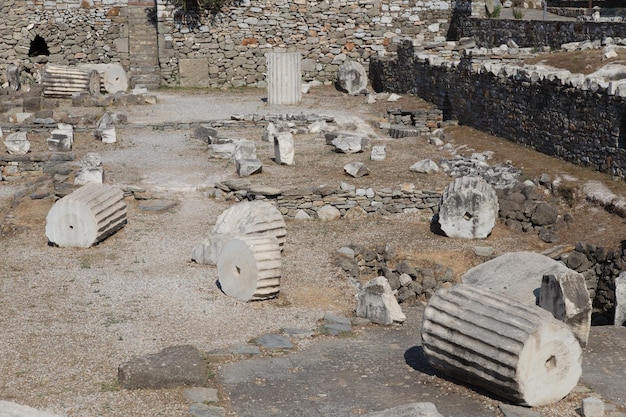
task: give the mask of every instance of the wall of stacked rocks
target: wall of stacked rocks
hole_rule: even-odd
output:
[[[213,87],[248,86],[265,87],[265,54],[269,52],[296,51],[301,52],[303,80],[333,81],[340,64],[348,58],[366,65],[371,57],[393,54],[397,46],[392,41],[393,37],[402,36],[429,41],[446,39],[452,10],[451,1],[363,0],[354,1],[342,0],[281,0],[269,2],[253,0],[243,5],[230,8],[214,17],[206,16],[195,22],[181,17],[167,0],[158,0],[158,10],[162,85],[174,86],[185,82],[185,77],[209,80],[206,86]],[[189,75],[184,73],[186,64],[192,69]],[[196,60],[192,64],[186,60]]]
[[[446,117],[458,120],[460,124],[467,125],[533,148],[540,152],[624,178],[626,163],[626,100],[611,84],[601,85],[596,82],[587,82],[570,75],[565,79],[505,65],[474,65],[470,56],[455,61],[438,58],[424,58],[414,52],[413,46],[406,42],[399,50],[397,59],[375,59],[370,66],[370,77],[375,90],[414,94],[441,107]]]
[[[3,0],[0,4],[0,77],[0,84],[6,82],[6,69],[9,64],[20,64],[23,81],[27,84],[35,82],[41,66],[49,62],[64,65],[75,65],[83,63],[119,63],[128,70],[129,64],[127,20],[125,5],[126,1],[87,1],[67,0],[38,2],[23,0]],[[50,55],[29,56],[32,42],[38,35],[45,43]]]
[[[604,39],[608,37],[619,38],[626,38],[626,26],[621,22],[550,21],[541,21],[502,19],[469,18],[462,20],[459,32],[460,37],[474,37],[479,45],[486,47],[498,47],[511,39],[521,47],[539,47],[548,46],[555,49],[559,49],[563,43],[580,42],[592,39]]]

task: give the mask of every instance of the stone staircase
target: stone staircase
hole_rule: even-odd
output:
[[[142,5],[128,7],[129,39],[130,67],[129,82],[131,89],[140,85],[152,90],[158,88],[160,84],[160,71],[158,59],[157,27],[148,20],[148,12],[150,8],[142,4]]]

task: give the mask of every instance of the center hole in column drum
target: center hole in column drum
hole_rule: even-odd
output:
[[[236,266],[235,267],[235,275],[239,276],[241,272],[241,271],[240,267]]]
[[[545,366],[547,370],[551,370],[555,368],[556,366],[556,357],[553,355],[546,360],[545,365]]]
[[[70,225],[69,228],[73,230],[74,226],[73,228],[73,225]]]
[[[463,215],[464,220],[468,221],[472,219],[473,217],[471,213],[467,212]]]

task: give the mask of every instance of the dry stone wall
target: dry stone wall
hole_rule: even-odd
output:
[[[475,64],[467,57],[456,61],[416,54],[409,42],[398,51],[398,58],[393,60],[376,59],[370,67],[370,76],[375,89],[401,93],[412,93],[437,105],[444,110],[444,117],[455,119],[459,122],[533,148],[543,153],[558,157],[569,162],[592,167],[619,177],[625,178],[626,157],[626,101],[616,84],[603,84],[570,76],[564,79],[530,70],[520,70],[515,65]]]
[[[0,79],[0,84],[6,82],[6,69],[9,64],[20,63],[23,83],[33,83],[37,79],[41,66],[48,62],[63,65],[74,65],[84,63],[119,63],[128,70],[129,64],[127,22],[125,2],[107,0],[94,2],[73,0],[34,2],[23,0],[5,0],[0,3]],[[28,56],[37,35],[45,42],[49,55]]]
[[[162,83],[169,86],[198,84],[213,87],[248,86],[265,87],[265,52],[301,52],[303,80],[332,81],[341,63],[348,59],[367,64],[371,57],[393,54],[397,46],[392,40],[399,35],[430,41],[446,39],[452,8],[450,0],[413,1],[403,0],[332,0],[328,1],[306,0],[264,2],[253,0],[241,6],[231,8],[213,18],[206,16],[197,21],[182,18],[167,0],[158,0],[158,10]]]

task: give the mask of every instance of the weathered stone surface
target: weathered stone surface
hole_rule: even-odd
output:
[[[297,104],[301,101],[302,89],[301,61],[303,56],[298,52],[272,52],[265,54],[267,70],[267,82],[268,104],[281,104],[288,105]]]
[[[433,161],[429,159],[426,159],[419,161],[412,165],[409,170],[413,172],[424,173],[435,173],[439,172],[439,168],[437,164]]]
[[[0,400],[0,417],[60,417],[59,415],[50,413],[45,411],[38,410],[34,408],[27,406],[11,402]]]
[[[384,276],[380,276],[367,282],[357,295],[357,301],[356,316],[369,319],[373,323],[384,325],[388,325],[397,322],[401,323],[405,321],[406,317],[394,296],[388,281]]]
[[[371,150],[370,156],[370,160],[375,161],[381,161],[385,160],[386,156],[386,149],[385,145],[374,145]]]
[[[252,141],[244,139],[238,139],[240,140],[233,141],[235,145],[234,150],[232,157],[235,162],[241,159],[257,159],[256,150],[256,144]]]
[[[443,415],[439,413],[435,405],[429,402],[422,402],[420,403],[413,403],[399,406],[385,410],[366,414],[365,417],[443,417]]]
[[[352,162],[344,166],[344,171],[351,176],[357,178],[369,175],[370,171],[362,162]]]
[[[229,240],[222,247],[217,258],[217,269],[220,287],[225,294],[244,302],[252,300],[261,300],[276,297],[280,290],[280,281],[282,274],[282,262],[280,245],[275,237],[252,237],[248,235]]]
[[[439,224],[442,230],[448,237],[471,238],[483,239],[489,236],[495,224],[499,210],[497,197],[494,188],[480,177],[472,177],[468,176],[455,179],[446,189],[442,196],[439,209]]]
[[[587,291],[584,275],[572,271],[567,273],[544,275],[540,291],[539,301],[538,305],[551,313],[558,320],[562,321],[567,324],[584,349],[587,344],[591,323],[592,306],[588,290]]]
[[[207,58],[196,58],[192,59],[180,59],[178,62],[179,67],[180,83],[180,87],[199,87],[201,88],[209,86],[208,68],[209,64]]]
[[[122,388],[129,389],[152,389],[171,388],[181,386],[207,386],[207,367],[197,348],[189,345],[167,347],[158,353],[136,358],[122,364],[118,368],[118,379]]]
[[[347,60],[338,67],[336,82],[336,87],[341,91],[346,92],[351,95],[367,94],[367,87],[368,79],[367,74],[363,66],[357,62],[351,60]]]
[[[587,397],[582,400],[581,406],[582,416],[585,417],[604,417],[605,408],[602,400],[596,397]]]
[[[522,251],[506,253],[468,270],[461,277],[463,283],[484,288],[506,294],[509,297],[530,305],[534,305],[538,303],[543,276],[552,274],[557,275],[575,272],[561,263],[541,254],[530,252]]]
[[[275,237],[282,248],[286,240],[286,226],[282,214],[275,206],[265,201],[256,200],[254,201],[243,201],[234,205],[220,214],[208,239],[200,244],[193,252],[192,259],[200,264],[216,264],[221,247],[229,240],[233,238],[250,235],[256,237]]]
[[[127,222],[127,208],[122,190],[105,184],[89,183],[74,191],[56,202],[47,214],[45,230],[48,241],[61,247],[77,247],[86,248],[100,242],[124,227]]]
[[[236,166],[237,174],[241,177],[246,177],[255,174],[261,173],[263,165],[261,161],[257,159],[238,159],[236,162]]]
[[[227,142],[229,143],[211,144],[208,145],[208,154],[209,158],[222,159],[232,159],[235,151],[236,144],[233,142]]]
[[[97,122],[96,127],[94,134],[95,137],[100,140],[104,143],[116,143],[116,135],[115,126],[117,119],[116,115],[115,115],[110,112],[105,112]]]
[[[96,153],[88,152],[81,159],[80,164],[81,168],[77,173],[74,182],[75,185],[79,185],[81,186],[90,183],[97,183],[102,184],[104,179],[104,171],[101,157]]]
[[[622,272],[615,280],[615,311],[614,326],[626,326],[626,272]]]
[[[424,353],[433,367],[444,374],[481,387],[516,404],[534,407],[551,404],[563,398],[576,386],[581,374],[582,349],[569,328],[546,311],[536,306],[527,305],[512,299],[507,299],[505,295],[480,288],[462,284],[451,288],[438,290],[430,300],[424,312],[422,335]]]
[[[73,140],[74,136],[73,133],[73,126],[69,124],[65,124],[59,123],[58,128],[51,131],[50,134],[51,135],[47,140],[47,146],[50,151],[59,152],[68,152],[72,150]]]
[[[325,205],[318,210],[317,213],[318,218],[323,221],[330,221],[335,220],[341,217],[341,214],[339,210],[335,207],[331,205]]]
[[[280,164],[289,165],[293,165],[294,161],[295,151],[293,139],[293,135],[288,132],[277,132],[274,137],[274,147],[275,159],[276,163]]]
[[[335,147],[335,151],[339,153],[344,153],[348,154],[362,152],[363,146],[363,137],[358,135],[343,133],[339,133],[331,140],[331,144]]]
[[[27,154],[30,149],[30,143],[27,137],[27,132],[19,131],[8,134],[4,140],[4,144],[9,154],[14,155],[23,155]]]

